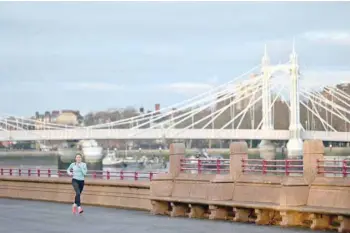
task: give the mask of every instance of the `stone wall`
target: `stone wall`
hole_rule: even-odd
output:
[[[149,182],[135,181],[113,181],[91,180],[86,180],[82,196],[82,203],[88,205],[96,205],[112,207],[126,208],[146,210],[150,210],[151,207],[149,197],[150,196],[149,191],[150,187]],[[68,203],[73,203],[75,195],[71,184],[71,179],[59,178],[40,178],[18,177],[0,177],[0,197],[10,198],[27,199]]]

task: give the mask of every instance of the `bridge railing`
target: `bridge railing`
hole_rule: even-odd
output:
[[[180,162],[180,171],[182,172],[196,174],[225,174],[229,173],[230,160],[228,159],[191,159],[187,158],[185,159],[181,159]]]
[[[350,160],[348,159],[338,160],[340,159],[318,159],[317,162],[317,172],[318,174],[322,174],[327,177],[348,177],[348,174],[350,174],[350,168],[349,163],[350,165]]]
[[[245,173],[254,173],[266,175],[267,174],[276,174],[289,176],[290,175],[302,175],[303,173],[303,160],[295,159],[275,160],[253,159],[243,159],[241,160],[242,164],[242,172]]]
[[[117,180],[147,180],[151,181],[155,175],[160,172],[154,172],[132,171],[112,171],[106,170],[108,171],[96,170],[89,170],[86,177],[94,179]],[[0,176],[9,176],[32,177],[44,177],[49,178],[54,177],[58,178],[63,177],[70,177],[66,170],[52,169],[47,169],[25,168],[27,169],[19,168],[0,168]]]

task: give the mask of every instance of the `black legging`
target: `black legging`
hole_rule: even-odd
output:
[[[84,181],[73,179],[72,180],[72,185],[76,194],[75,197],[75,204],[79,207],[81,204],[80,200],[80,196],[83,190],[84,186]]]

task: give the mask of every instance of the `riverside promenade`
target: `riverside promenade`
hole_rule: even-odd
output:
[[[287,231],[285,227],[290,227],[295,232],[308,228],[314,230],[336,231],[344,233],[350,233],[350,164],[349,160],[329,161],[324,158],[324,146],[321,140],[308,140],[304,142],[303,158],[276,160],[248,159],[247,142],[233,142],[230,147],[230,159],[201,160],[185,158],[185,145],[181,143],[172,143],[170,149],[169,172],[144,176],[138,173],[133,174],[133,180],[125,179],[127,174],[113,174],[109,172],[98,174],[93,171],[87,179],[82,198],[82,204],[87,207],[85,216],[71,216],[70,209],[74,195],[70,179],[52,171],[32,170],[24,171],[20,168],[0,169],[0,198],[7,198],[55,202],[60,204],[30,202],[26,201],[8,205],[6,199],[0,207],[0,220],[6,222],[14,218],[17,222],[28,222],[28,230],[32,227],[41,228],[38,222],[53,221],[62,217],[61,226],[69,229],[70,224],[76,224],[74,218],[90,219],[94,224],[91,228],[101,226],[100,232],[110,232],[110,222],[114,229],[124,225],[122,216],[133,219],[131,229],[141,227],[146,232],[157,232],[158,227],[169,233],[181,230],[188,232],[213,232],[223,228],[222,232],[228,232],[244,223],[248,230],[240,232],[259,232],[272,225],[276,225],[276,232]],[[89,233],[91,222],[73,227],[85,227]],[[104,209],[89,206],[113,207],[113,209]],[[136,213],[143,214],[145,221]],[[129,212],[120,209],[133,209]],[[141,209],[145,212],[133,212]],[[57,232],[49,227],[51,232]],[[5,223],[2,227],[9,226]],[[134,232],[138,229],[129,231]]]
[[[134,233],[176,233],[180,232],[187,233],[211,233],[215,232],[226,233],[259,233],[263,232],[278,233],[311,232],[306,229],[297,229],[289,228],[285,229],[270,226],[258,227],[252,224],[234,223],[219,221],[195,220],[184,218],[171,218],[164,216],[156,216],[143,211],[126,210],[109,208],[86,206],[85,213],[81,216],[73,216],[71,212],[71,206],[68,204],[63,204],[44,202],[6,199],[0,199],[0,232],[22,233],[74,233],[78,232],[85,233],[104,233],[111,232]]]

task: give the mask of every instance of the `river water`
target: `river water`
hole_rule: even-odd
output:
[[[0,169],[2,169],[3,175],[10,175],[10,169],[12,169],[12,175],[19,175],[20,172],[22,176],[28,176],[28,171],[33,176],[38,176],[37,172],[39,169],[42,177],[47,177],[50,169],[52,176],[56,176],[59,170],[62,176],[66,174],[66,170],[69,165],[61,162],[57,154],[48,153],[46,154],[40,153],[39,156],[37,152],[29,153],[16,153],[12,152],[8,153],[2,152],[0,155]],[[122,167],[108,166],[103,166],[101,162],[98,164],[87,164],[89,172],[88,171],[89,176],[100,178],[102,178],[102,172],[105,180],[107,176],[107,170],[110,174],[110,179],[147,179],[155,173],[166,172],[168,168],[168,163],[166,164],[166,168],[158,166],[154,167],[141,167],[136,165],[123,168]]]

